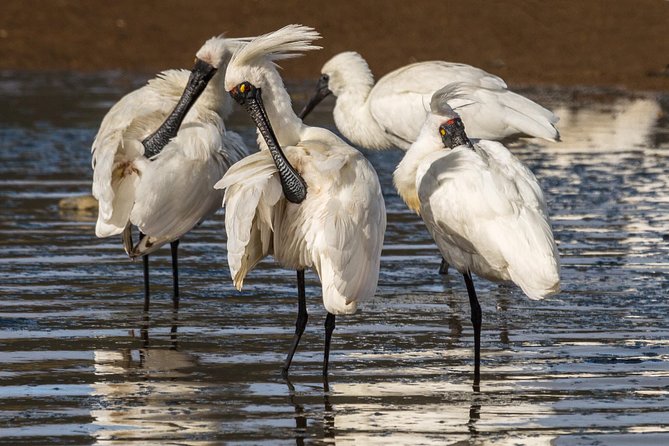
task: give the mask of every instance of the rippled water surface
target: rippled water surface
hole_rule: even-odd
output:
[[[307,273],[308,325],[288,383],[278,372],[292,336],[296,311],[295,274],[266,260],[249,276],[242,294],[232,288],[227,268],[222,213],[181,240],[182,305],[177,315],[172,312],[169,248],[152,255],[153,302],[149,316],[142,313],[142,264],[127,261],[118,238],[98,240],[94,235],[94,215],[59,211],[59,199],[90,192],[90,145],[102,116],[116,99],[145,80],[110,72],[103,75],[23,75],[0,73],[0,364],[0,444],[254,444],[258,443],[425,444],[669,444],[669,320],[668,295],[669,179],[669,102],[666,97],[573,91],[523,91],[558,112],[563,143],[549,144],[532,140],[513,144],[512,150],[535,172],[545,190],[562,259],[563,293],[542,301],[528,301],[517,288],[475,280],[484,313],[481,390],[474,393],[471,384],[473,343],[467,295],[461,276],[438,276],[439,254],[419,219],[408,211],[392,188],[391,175],[401,152],[368,153],[382,180],[389,213],[378,293],[355,316],[339,317],[334,338],[329,388],[320,380],[324,314],[316,275]],[[241,113],[230,123],[251,141],[254,133]],[[332,127],[326,104],[313,120]],[[293,86],[299,104],[312,86]]]

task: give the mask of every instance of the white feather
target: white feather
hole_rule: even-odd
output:
[[[382,149],[396,147],[406,150],[417,137],[428,113],[430,100],[436,91],[449,84],[460,83],[455,88],[466,91],[466,97],[454,97],[451,105],[461,116],[471,138],[499,139],[526,134],[550,140],[559,140],[559,135],[554,126],[558,118],[541,106],[509,90],[503,80],[480,69],[464,64],[435,61],[415,63],[396,70],[384,76],[374,85],[372,74],[363,58],[355,52],[345,52],[335,56],[324,65],[321,71],[329,76],[329,88],[337,98],[333,114],[337,127],[342,134],[356,145],[372,149]]]
[[[233,55],[226,76],[228,89],[246,81],[261,89],[267,114],[287,158],[308,185],[306,199],[299,204],[290,203],[284,197],[277,170],[269,152],[264,150],[247,158],[231,168],[217,187],[225,188],[226,228],[228,239],[229,264],[235,285],[240,287],[246,275],[261,258],[272,254],[279,263],[290,269],[314,268],[321,279],[324,305],[327,311],[334,314],[348,314],[356,311],[358,301],[373,296],[377,284],[381,251],[386,222],[384,203],[378,178],[373,168],[361,154],[327,130],[305,126],[293,112],[287,92],[273,62],[301,51],[317,49],[310,43],[319,36],[311,28],[291,25],[251,42]]]
[[[316,50],[322,48],[312,44],[313,41],[321,38],[318,32],[310,27],[292,24],[284,27],[276,31],[262,35],[254,39],[247,44],[242,46],[235,51],[231,64],[244,65],[254,65],[262,61],[274,61],[302,56],[302,52]]]
[[[439,125],[446,117],[430,114],[417,141],[413,144],[396,170],[394,179],[400,193],[410,206],[419,212],[446,261],[462,273],[469,271],[493,281],[512,281],[521,287],[529,298],[538,299],[559,291],[559,259],[542,191],[534,175],[500,143],[489,141],[476,141],[473,150],[463,145],[450,150],[443,147],[438,132]]]
[[[134,257],[148,254],[165,243],[177,240],[201,221],[216,211],[223,199],[222,193],[212,188],[230,166],[248,153],[239,136],[225,130],[223,118],[231,112],[231,100],[223,88],[225,67],[223,65],[185,117],[177,136],[170,141],[161,152],[150,160],[144,157],[143,140],[157,129],[174,108],[183,92],[190,73],[185,70],[169,70],[160,74],[146,85],[126,95],[113,106],[103,119],[92,147],[92,155],[94,171],[93,194],[101,203],[95,233],[101,238],[121,233],[129,224],[136,225],[147,237],[129,253]],[[219,37],[206,42],[205,47],[224,48]],[[234,40],[230,45],[235,48],[242,43]],[[219,60],[226,60],[226,55],[220,55]],[[232,50],[227,48],[228,61]]]

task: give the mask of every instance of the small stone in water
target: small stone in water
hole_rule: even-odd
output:
[[[59,209],[70,210],[91,211],[97,209],[98,205],[97,200],[93,196],[89,195],[80,196],[68,197],[64,198],[59,201]]]

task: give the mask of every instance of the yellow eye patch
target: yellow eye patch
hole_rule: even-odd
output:
[[[441,135],[444,136],[446,135],[446,133],[445,129],[441,128],[439,130]]]
[[[239,90],[241,93],[245,93],[246,89],[246,84],[241,84],[239,88]]]

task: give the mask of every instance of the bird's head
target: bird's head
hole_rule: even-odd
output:
[[[329,88],[335,96],[339,96],[349,90],[361,88],[365,89],[372,88],[374,81],[373,76],[366,61],[359,53],[352,51],[347,51],[339,53],[326,62],[321,69],[321,78],[326,77]]]
[[[225,74],[228,65],[235,51],[236,51],[248,42],[251,38],[226,38],[222,35],[208,39],[196,53],[195,64],[191,72],[191,76],[195,82],[201,82],[208,83],[214,75],[218,73]]]
[[[472,145],[466,134],[464,125],[460,117],[456,115],[455,117],[450,118],[439,125],[439,132],[443,143],[446,148],[454,148],[461,145],[469,146],[471,149]]]
[[[337,54],[324,64],[321,70],[321,75],[317,83],[315,91],[310,99],[300,113],[300,118],[304,119],[324,98],[331,94],[337,97],[343,94],[348,90],[356,90],[361,89],[363,93],[369,90],[373,84],[373,77],[365,60],[356,52],[349,51]]]
[[[459,116],[447,102],[458,94],[450,85],[447,85],[434,93],[431,99],[430,106],[430,110],[433,115],[440,117],[441,122],[438,129],[442,142],[446,148],[453,148],[462,145],[472,148],[473,146],[466,134],[464,124]]]
[[[285,196],[288,201],[299,204],[306,198],[307,188],[305,181],[290,164],[284,154],[275,135],[263,102],[262,89],[266,88],[270,102],[272,98],[272,91],[283,90],[283,83],[276,69],[275,61],[299,56],[302,52],[318,49],[312,42],[321,36],[312,28],[300,25],[288,25],[276,31],[257,37],[234,53],[225,73],[225,88],[236,102],[243,106],[255,123],[276,163]]]
[[[239,104],[247,108],[251,101],[262,101],[261,93],[261,89],[257,87],[248,81],[242,81],[230,89],[229,92],[230,96]]]
[[[247,43],[252,38],[226,38],[222,35],[208,39],[196,53],[196,59],[208,64],[218,70],[225,71],[233,53]]]

